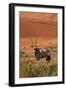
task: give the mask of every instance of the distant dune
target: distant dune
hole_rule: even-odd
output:
[[[52,38],[47,39],[49,38],[38,38],[37,43],[38,46],[42,48],[45,48],[50,46],[51,44],[53,47],[57,47],[57,45],[58,43],[56,38],[50,39]],[[32,43],[33,41],[34,45],[36,40],[34,39],[36,38],[32,38],[32,41],[31,43],[31,38],[20,38],[20,51],[23,49],[30,50],[31,48]]]
[[[42,48],[45,48],[50,46],[51,44],[53,47],[57,47],[57,44],[58,32],[57,33],[58,29],[57,24],[58,18],[56,13],[46,13],[32,12],[20,12],[19,16],[20,15],[19,19],[20,17],[20,26],[19,24],[20,28],[19,26],[20,30],[20,50],[24,49],[27,50],[31,50],[31,44],[32,46],[31,38],[32,36],[32,40],[34,44],[36,40],[35,36],[36,37],[38,37],[37,42],[38,46]]]
[[[57,14],[55,13],[45,13],[31,12],[20,12],[20,18],[19,16],[20,20],[20,37],[26,37],[37,36],[42,37],[46,37],[50,38],[48,37],[52,38],[56,38],[57,36],[57,30],[58,32],[57,28],[58,30],[57,24],[58,26],[57,22],[58,22]]]

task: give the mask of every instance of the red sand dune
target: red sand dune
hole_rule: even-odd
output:
[[[32,35],[32,37],[36,36],[41,37],[53,38],[57,38],[57,14],[51,13],[43,13],[29,12],[20,12],[20,37],[31,37]]]
[[[57,43],[58,45],[56,37],[55,39],[50,39],[38,38],[37,43],[38,46],[42,48],[45,48],[50,46],[50,44],[51,42],[53,47],[57,47]],[[25,48],[26,50],[30,50],[31,49],[32,41],[31,43],[31,38],[21,38],[20,41],[20,50],[21,50]],[[35,39],[33,39],[33,43],[35,44]]]
[[[37,37],[38,37],[37,41],[37,45],[38,43],[39,47],[44,48],[45,47],[49,47],[51,42],[53,46],[53,47],[57,47],[57,40],[58,34],[57,30],[58,32],[57,27],[57,14],[55,13],[44,13],[30,12],[20,12],[19,16],[20,15],[19,19],[20,17],[20,50],[24,48],[25,46],[25,49],[29,49],[27,50],[31,49],[32,42],[31,41],[31,37],[32,37],[34,44],[36,39],[34,38]]]

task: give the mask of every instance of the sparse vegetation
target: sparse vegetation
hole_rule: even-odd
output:
[[[20,77],[36,77],[49,76],[56,76],[57,74],[57,64],[48,64],[50,63],[46,64],[48,63],[44,64],[40,63],[37,64],[37,62],[32,62],[28,61],[30,62],[24,61],[21,63],[20,64]]]
[[[29,77],[43,77],[52,76],[56,76],[58,73],[58,68],[57,55],[57,48],[50,49],[49,47],[50,52],[51,56],[51,60],[49,64],[45,59],[46,58],[43,58],[38,61],[37,62],[35,58],[34,57],[34,56],[32,52],[28,53],[22,53],[22,55],[20,55],[20,62],[19,65],[20,63],[19,67],[20,65],[20,71],[19,69],[20,73],[20,78]],[[56,51],[56,52],[55,53],[55,51]],[[26,57],[26,55],[27,55],[27,56]]]

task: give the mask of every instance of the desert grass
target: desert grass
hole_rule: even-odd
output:
[[[57,53],[57,48],[49,48],[51,56],[51,60],[50,63],[45,60],[47,59],[43,58],[38,61],[35,59],[33,52],[28,52],[30,53],[26,52],[20,52],[20,56],[19,67],[20,65],[19,70],[19,74],[20,76],[18,77],[22,78],[33,77],[43,77],[56,76],[58,75],[58,66]]]

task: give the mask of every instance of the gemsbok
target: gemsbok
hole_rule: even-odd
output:
[[[50,62],[51,59],[50,52],[48,49],[49,48],[39,48],[37,44],[37,37],[35,43],[34,43],[31,38],[31,41],[32,45],[31,46],[33,50],[35,57],[37,61],[42,58],[46,58],[46,61]]]

